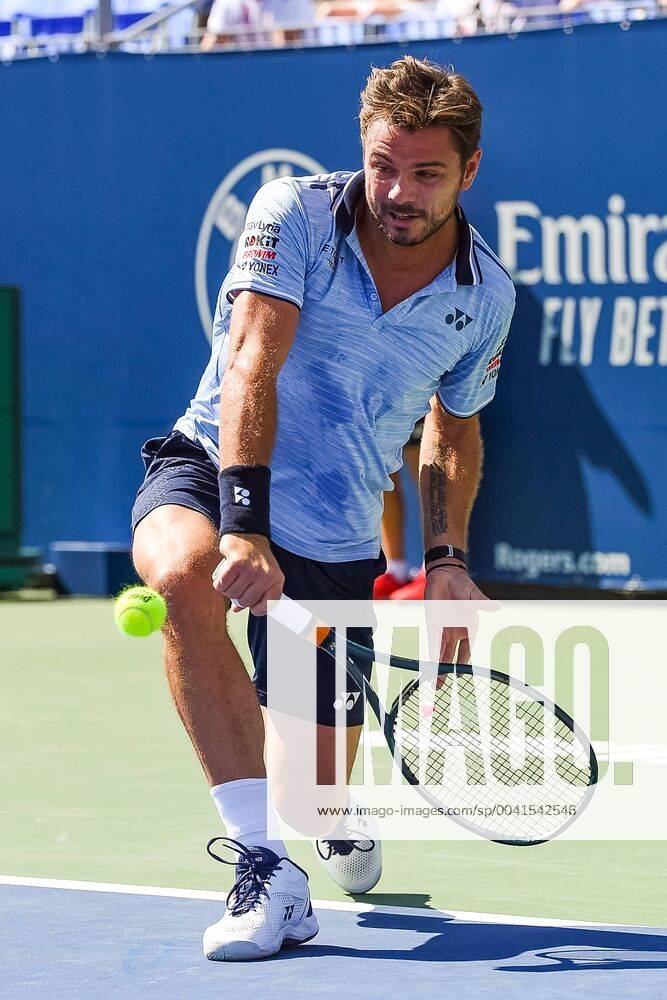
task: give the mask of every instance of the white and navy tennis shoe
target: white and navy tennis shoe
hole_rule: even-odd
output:
[[[223,863],[236,865],[236,881],[228,895],[225,913],[219,921],[206,929],[203,938],[203,951],[206,958],[217,961],[247,961],[265,958],[275,954],[283,948],[300,945],[314,937],[319,932],[319,925],[312,909],[308,885],[308,876],[300,867],[287,858],[280,858],[273,852],[263,847],[247,847],[230,838],[218,837],[212,839],[207,846],[208,853],[215,859]],[[231,861],[211,851],[212,845],[221,840],[235,856]]]
[[[315,841],[315,847],[320,863],[335,883],[345,891],[351,894],[360,894],[368,892],[378,883],[382,873],[381,845],[379,839],[370,839],[370,834],[376,832],[367,819],[361,816],[355,816],[352,822],[346,821],[344,832],[346,839],[320,839]]]

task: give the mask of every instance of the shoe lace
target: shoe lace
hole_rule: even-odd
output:
[[[363,853],[367,853],[373,850],[375,846],[375,841],[371,840],[325,840],[316,840],[316,848],[321,858],[326,861],[335,855],[348,856],[352,851],[356,849]],[[324,845],[327,853],[323,853],[320,845]]]
[[[258,847],[250,849],[231,838],[223,837],[216,837],[211,839],[207,845],[207,851],[210,856],[221,863],[236,866],[236,880],[227,897],[227,909],[235,916],[239,916],[252,910],[258,905],[263,895],[269,897],[266,886],[281,860],[271,851]],[[235,857],[228,859],[215,853],[211,846],[219,841],[223,842],[226,849],[231,851]]]

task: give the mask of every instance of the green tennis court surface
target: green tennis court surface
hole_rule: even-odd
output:
[[[0,602],[1,756],[0,871],[2,875],[217,891],[227,888],[226,874],[205,855],[206,840],[222,831],[207,786],[170,700],[161,665],[159,636],[133,641],[115,632],[109,600],[9,601]],[[665,842],[557,842],[530,849],[514,849],[481,842],[385,844],[385,873],[378,889],[364,899],[388,906],[419,907],[658,927],[667,926],[667,897],[664,890],[667,850]],[[346,899],[318,868],[309,844],[295,844],[293,858],[309,870],[313,897],[335,901]]]

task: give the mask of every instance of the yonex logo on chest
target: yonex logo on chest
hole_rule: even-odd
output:
[[[454,326],[457,331],[462,331],[467,325],[473,321],[473,318],[469,316],[459,309],[455,309],[453,312],[448,313],[445,317],[445,321],[447,325]]]

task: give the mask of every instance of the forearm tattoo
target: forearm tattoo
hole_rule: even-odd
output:
[[[444,470],[436,465],[432,465],[429,470],[429,493],[430,511],[431,531],[434,537],[446,533],[448,526],[446,504],[446,476]]]

